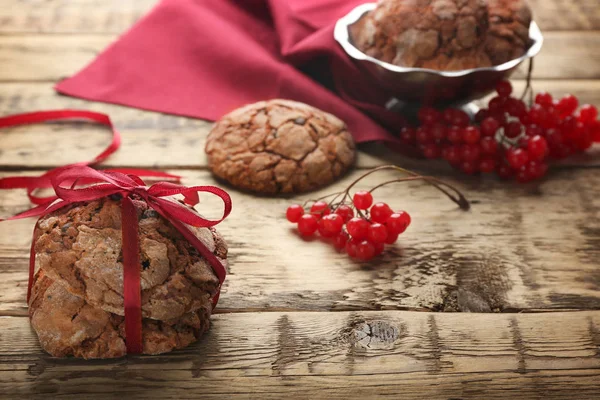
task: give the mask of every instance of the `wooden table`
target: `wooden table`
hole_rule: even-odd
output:
[[[170,354],[101,361],[55,359],[42,352],[28,321],[25,299],[28,255],[33,220],[1,223],[0,238],[0,398],[212,398],[401,398],[486,399],[516,397],[521,399],[600,398],[600,151],[555,167],[544,182],[522,185],[454,174],[446,165],[405,159],[374,145],[362,146],[356,171],[322,193],[341,188],[367,168],[389,162],[440,176],[461,187],[474,204],[466,214],[429,187],[414,183],[382,190],[378,197],[412,213],[414,223],[396,248],[371,264],[356,263],[319,242],[299,240],[283,216],[286,205],[309,197],[262,199],[231,190],[235,211],[219,228],[230,244],[231,270],[210,332],[198,343]],[[211,123],[59,96],[51,89],[54,82],[79,70],[154,4],[156,0],[0,0],[0,115],[43,109],[76,107],[109,113],[123,134],[123,147],[104,165],[159,168],[183,174],[186,184],[213,184],[202,148]],[[586,102],[600,104],[600,11],[598,0],[530,0],[547,41],[535,64],[535,89],[561,95],[570,91]],[[0,174],[33,174],[52,167],[93,157],[108,141],[106,129],[84,124],[56,123],[5,130],[1,133]],[[6,217],[30,206],[21,190],[0,192],[0,214]],[[516,87],[523,88],[523,71],[514,76]],[[364,188],[391,175],[384,173],[366,183]]]

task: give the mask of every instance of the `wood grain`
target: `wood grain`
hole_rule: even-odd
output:
[[[41,352],[27,318],[3,317],[3,334],[0,338],[0,393],[12,399],[29,398],[34,395],[67,398],[126,396],[133,399],[166,398],[211,398],[275,399],[283,397],[297,399],[318,398],[487,399],[505,399],[518,394],[521,399],[564,399],[568,398],[591,399],[600,397],[600,311],[540,314],[443,314],[398,312],[362,312],[329,313],[245,313],[214,316],[212,329],[199,343],[167,355],[135,357],[117,360],[88,361],[52,358]]]
[[[23,34],[21,35],[0,35],[0,61],[4,67],[0,71],[0,82],[23,81],[56,81],[67,77],[77,72],[94,59],[95,56],[114,40],[113,36],[83,34],[77,36],[60,34],[53,35]],[[544,47],[536,59],[535,77],[539,79],[556,79],[568,77],[579,79],[600,79],[600,54],[596,51],[600,46],[600,36],[595,31],[566,32],[545,32]],[[522,66],[517,74],[521,78],[525,76],[526,66]]]
[[[0,10],[0,32],[13,34],[18,33],[62,33],[77,34],[90,33],[103,34],[107,33],[116,34],[123,32],[130,27],[155,4],[158,4],[158,0],[49,0],[42,1],[30,0],[3,0]]]
[[[324,310],[394,309],[485,312],[536,309],[600,309],[600,275],[597,268],[600,255],[600,200],[597,195],[600,177],[594,169],[566,170],[552,174],[546,181],[530,185],[509,184],[492,179],[468,179],[448,175],[448,180],[460,187],[473,202],[472,211],[464,212],[432,188],[416,183],[385,187],[376,192],[377,199],[410,212],[414,222],[398,243],[380,259],[368,264],[353,261],[318,240],[304,242],[284,217],[284,210],[289,204],[340,190],[360,174],[356,171],[337,184],[314,194],[287,198],[259,198],[231,189],[234,213],[218,227],[230,244],[230,274],[226,282],[220,305],[221,311],[260,310]],[[34,220],[4,222],[0,234],[0,309],[5,315],[24,314],[29,242]],[[0,210],[2,216],[11,215],[29,206],[22,191],[1,191]],[[186,185],[217,184],[207,172],[181,170]],[[208,217],[217,217],[222,207],[204,195],[199,210]],[[356,188],[368,188],[398,176],[392,173],[382,172],[367,179]]]
[[[204,152],[205,138],[213,124],[204,121],[145,111],[114,105],[87,101],[64,96],[57,96],[50,83],[0,83],[0,115],[56,108],[80,108],[108,113],[124,137],[122,148],[105,162],[105,166],[128,166],[133,167],[205,169],[208,165]],[[49,168],[89,159],[100,153],[109,142],[110,135],[107,129],[92,124],[68,122],[29,126],[0,130],[2,145],[0,152],[0,168]],[[600,104],[600,81],[537,80],[534,84],[535,89],[548,91],[558,97],[568,93],[575,93],[583,103]],[[359,168],[369,168],[386,163],[399,163],[411,168],[431,167],[431,162],[409,159],[389,150],[383,145],[362,146],[357,163]],[[600,165],[600,148],[589,152],[586,157],[565,160],[564,165],[572,166],[585,165]],[[451,167],[439,162],[431,172],[449,172]],[[515,92],[520,93],[524,86],[524,81],[515,81]],[[59,139],[61,151],[55,151]]]
[[[123,32],[159,1],[155,0],[47,0],[42,2],[31,0],[3,0],[3,6],[0,10],[0,33],[111,33],[115,34]],[[534,14],[534,18],[543,30],[589,30],[600,29],[600,11],[597,0],[528,0]]]

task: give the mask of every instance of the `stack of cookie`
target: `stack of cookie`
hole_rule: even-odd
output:
[[[86,358],[107,358],[124,356],[126,352],[123,295],[123,271],[121,245],[121,207],[119,199],[104,199],[68,206],[42,218],[37,225],[34,239],[38,271],[35,276],[29,306],[31,322],[45,351],[59,357],[71,355]],[[138,213],[141,272],[141,289],[143,325],[142,334],[143,354],[157,354],[184,347],[195,341],[208,329],[213,297],[217,290],[219,282],[210,265],[184,237],[171,224],[141,201],[134,201]],[[227,244],[214,229],[189,227],[195,234],[226,266]]]

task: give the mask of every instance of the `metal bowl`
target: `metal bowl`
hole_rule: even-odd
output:
[[[543,37],[539,28],[533,20],[530,25],[529,34],[532,43],[526,53],[522,56],[505,63],[491,67],[452,71],[443,71],[419,68],[406,68],[378,60],[365,54],[352,44],[349,30],[350,26],[359,20],[362,16],[376,7],[376,3],[366,3],[355,8],[349,13],[337,21],[334,31],[334,38],[342,47],[350,58],[356,62],[358,66],[390,93],[393,100],[402,104],[419,103],[428,104],[461,106],[469,102],[483,97],[493,91],[498,81],[508,78],[523,61],[537,55],[541,49],[543,41]]]

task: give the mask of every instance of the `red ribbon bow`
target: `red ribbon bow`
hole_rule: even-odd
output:
[[[65,119],[80,118],[89,119],[111,127],[113,134],[113,140],[109,147],[91,162],[82,162],[57,168],[37,177],[7,177],[0,180],[0,189],[26,188],[30,200],[38,206],[6,219],[11,220],[33,217],[42,217],[54,211],[74,203],[91,201],[117,194],[122,196],[121,216],[122,220],[122,237],[125,329],[127,353],[142,353],[142,325],[139,246],[137,214],[131,196],[139,197],[173,225],[210,264],[219,281],[219,286],[213,296],[213,308],[217,304],[221,288],[226,276],[226,269],[220,261],[190,230],[185,224],[197,227],[211,227],[217,225],[231,213],[231,198],[223,189],[212,186],[197,186],[189,187],[169,182],[160,182],[148,187],[134,171],[147,176],[173,178],[180,180],[178,176],[160,172],[137,169],[126,169],[98,171],[87,166],[102,161],[119,147],[120,137],[107,116],[103,114],[76,110],[64,110],[30,113],[0,118],[0,127],[40,122],[53,119]],[[224,202],[224,210],[222,218],[218,220],[207,220],[183,204],[164,198],[176,195],[182,195],[186,203],[193,206],[199,202],[198,192],[207,192],[218,196]],[[31,241],[27,300],[29,303],[35,268],[35,252],[33,240]],[[39,197],[32,194],[37,188],[54,188],[56,196]],[[75,187],[79,184],[91,185],[84,187]]]
[[[54,201],[38,206],[7,219],[12,220],[31,217],[41,217],[73,203],[92,201],[116,194],[122,195],[122,238],[125,322],[127,353],[142,353],[142,324],[140,278],[141,268],[139,256],[138,222],[136,210],[130,197],[138,196],[174,226],[211,265],[219,281],[219,287],[213,297],[213,307],[218,301],[220,288],[226,277],[226,270],[218,258],[187,228],[186,224],[196,227],[213,227],[226,218],[231,211],[231,198],[223,189],[212,186],[195,186],[189,187],[167,182],[159,182],[147,188],[139,177],[118,172],[102,172],[86,166],[75,166],[60,172],[52,178],[52,184],[59,201]],[[199,201],[198,192],[207,192],[218,196],[224,203],[223,217],[218,220],[207,220],[182,204],[165,198],[176,195],[183,195],[187,204],[196,205]],[[35,251],[33,241],[30,253],[29,277],[27,301],[30,297],[35,265]],[[73,183],[79,180],[97,183],[87,187],[75,188]]]

